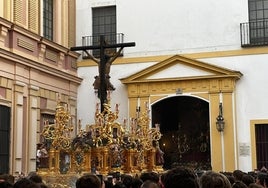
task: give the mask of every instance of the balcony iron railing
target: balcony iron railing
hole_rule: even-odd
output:
[[[261,46],[268,45],[268,19],[264,19],[260,21],[253,21],[245,23],[241,23],[240,26],[241,44],[242,47],[244,47]]]
[[[103,35],[105,39],[105,42],[108,44],[114,44],[123,43],[124,41],[124,34],[122,33],[108,33],[104,34]],[[95,35],[97,36],[83,36],[82,39],[82,45],[84,46],[88,46],[99,45],[100,43],[100,35]],[[93,49],[88,51],[90,54],[96,58],[99,58],[100,54],[100,50],[98,49]],[[113,49],[109,49],[109,52],[107,53],[113,53],[117,52],[118,49],[114,48]],[[82,56],[84,59],[87,58],[87,54],[84,52],[83,51]],[[123,55],[123,51],[122,50],[121,55]]]

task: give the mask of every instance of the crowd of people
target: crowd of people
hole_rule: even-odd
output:
[[[240,170],[235,170],[232,172],[199,171],[194,171],[190,169],[181,167],[177,167],[161,173],[149,172],[145,172],[139,175],[132,176],[134,175],[116,173],[105,176],[97,174],[84,174],[77,179],[75,183],[75,188],[268,188],[268,173],[266,167],[257,172],[246,173]],[[46,185],[41,176],[36,173],[31,173],[26,177],[21,177],[15,180],[14,176],[5,174],[0,175],[0,188],[50,188],[50,185]]]

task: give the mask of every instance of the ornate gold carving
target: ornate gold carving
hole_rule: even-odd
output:
[[[161,166],[157,166],[155,161],[157,147],[156,146],[161,136],[159,125],[153,128],[148,127],[150,123],[149,114],[149,109],[147,103],[145,106],[145,111],[141,113],[137,111],[137,116],[131,119],[131,124],[128,130],[125,119],[122,125],[117,121],[119,112],[119,107],[117,104],[114,111],[112,111],[109,103],[104,105],[104,110],[100,113],[99,104],[96,105],[95,120],[95,124],[86,126],[88,130],[81,130],[81,121],[79,121],[78,126],[79,134],[72,140],[70,134],[74,128],[69,123],[70,115],[67,107],[63,106],[58,100],[58,104],[56,108],[55,123],[50,125],[47,122],[42,133],[42,134],[49,145],[49,173],[56,174],[64,173],[69,174],[74,173],[76,174],[91,171],[97,171],[103,174],[107,174],[110,172],[138,173],[144,171],[159,171],[163,170]],[[62,154],[70,158],[63,164]],[[41,173],[49,174],[43,169],[39,169],[40,174]]]

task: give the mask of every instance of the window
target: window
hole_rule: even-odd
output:
[[[249,17],[250,21],[256,21],[266,19],[268,18],[268,0],[249,0]]]
[[[95,45],[99,44],[99,37],[100,35],[104,35],[105,39],[106,42],[110,44],[114,44],[117,42],[116,39],[116,7],[114,6],[108,6],[110,7],[93,8],[92,11],[92,19],[93,26],[92,24],[93,34],[93,45]],[[94,50],[93,53],[94,56],[98,56],[99,54],[99,50]],[[111,50],[114,52],[116,49]]]
[[[9,156],[10,138],[10,108],[2,105],[0,105],[0,144],[1,142],[0,149],[0,173],[8,173],[9,171]]]
[[[257,164],[257,168],[260,169],[264,166],[268,167],[268,124],[255,124],[255,130],[256,146],[256,150]]]
[[[249,0],[249,25],[250,39],[250,43],[257,44],[267,44],[268,42],[268,0]]]
[[[47,38],[45,39],[53,40],[53,0],[43,0],[43,37]]]

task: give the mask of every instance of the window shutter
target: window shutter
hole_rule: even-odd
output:
[[[39,32],[39,1],[35,0],[29,0],[28,9],[28,21],[29,19],[28,26],[29,30],[33,32],[38,34]]]
[[[14,23],[15,23],[23,27],[26,27],[26,5],[27,1],[21,0],[14,0]]]

